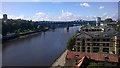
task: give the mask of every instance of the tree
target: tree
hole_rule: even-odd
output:
[[[116,29],[119,33],[120,32],[120,25],[116,27]]]
[[[72,50],[72,49],[75,44],[75,37],[73,36],[71,37],[70,37],[67,43],[67,48],[68,50]]]
[[[74,35],[76,37],[78,33],[80,33],[79,29],[78,31],[77,29]]]
[[[112,18],[108,18],[104,20],[104,23],[109,23],[113,22]]]
[[[88,66],[87,68],[104,68],[105,67],[103,63],[99,63],[91,62]]]

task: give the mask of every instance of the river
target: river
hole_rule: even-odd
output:
[[[59,57],[62,52],[66,49],[66,45],[69,38],[69,37],[73,35],[75,31],[79,29],[79,26],[75,27],[70,27],[68,32],[65,28],[58,28],[54,30],[51,30],[46,32],[42,32],[38,34],[27,36],[29,37],[24,37],[20,38],[10,41],[7,42],[3,44],[3,46],[7,46],[3,49],[2,55],[3,59],[2,57],[2,65],[5,66],[49,66],[53,63],[55,59]]]

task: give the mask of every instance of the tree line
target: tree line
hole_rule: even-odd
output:
[[[7,19],[6,21],[2,20],[2,35],[5,36],[9,33],[18,33],[18,34],[22,32],[33,31],[38,29],[38,24],[37,26],[36,22],[25,20],[17,19],[19,20]],[[40,27],[39,26],[39,28],[40,28]]]

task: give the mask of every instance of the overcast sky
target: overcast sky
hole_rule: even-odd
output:
[[[20,19],[18,18],[24,19],[37,21],[42,20],[52,20],[57,21],[74,20],[82,19],[87,20],[95,20],[97,16],[98,17],[101,17],[102,19],[111,18],[115,20],[117,19],[118,15],[118,2],[3,2],[2,5],[2,13],[0,16],[2,19],[2,14],[6,14],[7,14],[9,19]]]

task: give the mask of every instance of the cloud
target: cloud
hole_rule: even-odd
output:
[[[95,17],[97,16],[92,16],[91,14],[91,16],[77,15],[72,13],[72,12],[61,10],[61,14],[57,16],[50,16],[46,13],[41,12],[35,13],[35,14],[32,19],[34,21],[44,21],[42,20],[51,21],[71,21],[83,19],[84,20],[95,20],[96,18]]]
[[[64,20],[70,20],[71,18],[71,21],[74,17],[74,13],[73,15],[72,13],[67,11],[68,12],[64,12],[64,11],[63,9],[60,17],[59,15],[59,19]]]
[[[91,6],[87,3],[81,3],[80,6],[83,7],[89,7]]]
[[[17,15],[19,16],[12,15],[8,15],[8,18],[11,19],[23,19],[27,20],[40,21],[44,21],[42,20],[49,21],[68,21],[81,20],[81,19],[84,20],[95,20],[97,16],[98,17],[101,17],[102,21],[103,20],[107,18],[112,18],[114,20],[118,19],[118,12],[113,13],[109,14],[110,13],[104,13],[100,15],[95,16],[97,15],[86,15],[88,16],[84,15],[74,14],[74,13],[67,11],[61,10],[61,11],[60,15],[54,16],[52,16],[46,13],[42,12],[38,12],[34,14],[31,18],[25,17],[25,15]],[[3,16],[1,15],[0,15],[1,18]]]
[[[46,13],[40,12],[39,12],[35,14],[32,18],[33,21],[46,20],[50,19],[49,18],[49,17]]]
[[[14,15],[8,15],[8,19],[25,19],[25,16],[23,15],[16,16]]]
[[[26,16],[22,14],[20,15],[11,15],[7,14],[8,19],[21,19],[30,20],[30,18],[24,17]],[[4,18],[3,17],[2,13],[0,16],[0,19]],[[4,14],[4,13],[3,12],[3,14]],[[5,14],[6,14],[6,13],[5,12]]]
[[[117,20],[118,18],[118,12],[117,12],[110,14],[106,13],[102,13],[104,14],[100,16],[103,20],[107,18],[112,18],[113,20]]]
[[[99,9],[104,9],[104,6],[99,6]]]
[[[0,19],[4,18],[3,17],[3,15],[0,15]]]

